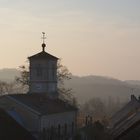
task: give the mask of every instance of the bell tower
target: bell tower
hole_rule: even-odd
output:
[[[51,98],[56,98],[58,97],[57,86],[57,62],[58,58],[50,54],[45,51],[46,46],[45,42],[46,36],[45,38],[45,34],[43,31],[43,38],[42,36],[43,41],[42,46],[42,51],[34,55],[29,57],[30,73],[30,80],[29,89],[29,93],[34,94],[38,93],[39,94],[45,94]]]

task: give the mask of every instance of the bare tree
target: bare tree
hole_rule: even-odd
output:
[[[106,109],[105,105],[100,98],[96,97],[93,98],[87,102],[82,106],[82,112],[85,114],[93,116],[95,120],[99,120],[103,119],[106,114]]]
[[[61,98],[68,100],[70,99],[71,102],[73,97],[72,94],[72,89],[68,88],[65,88],[65,82],[66,80],[70,80],[72,75],[69,71],[67,67],[61,64],[61,60],[59,60],[57,64],[57,72],[58,86],[58,90],[60,94],[61,92],[60,97]]]
[[[17,83],[21,84],[23,86],[21,87],[28,86],[29,86],[29,68],[26,66],[23,65],[19,67],[20,72],[20,76],[19,77],[15,77],[17,78],[15,79]]]
[[[1,81],[0,82],[0,95],[11,94],[14,92],[15,86],[14,81],[13,83],[9,83]]]
[[[69,103],[76,104],[76,100],[74,96],[72,94],[72,89],[68,88],[65,88],[65,82],[66,80],[70,80],[72,75],[69,71],[67,67],[61,64],[61,62],[59,59],[57,66],[57,71],[58,87],[58,91],[60,94],[60,98],[66,100],[71,102]],[[22,89],[27,92],[29,88],[29,75],[30,75],[29,71],[29,67],[27,66],[22,65],[22,66],[19,67],[20,72],[20,76],[16,77],[15,80],[17,83],[17,84],[21,85]]]

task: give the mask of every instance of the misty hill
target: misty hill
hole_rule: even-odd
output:
[[[68,87],[73,89],[73,93],[77,98],[80,103],[83,103],[94,97],[99,97],[104,99],[113,98],[123,100],[127,100],[129,99],[131,94],[140,95],[140,81],[136,81],[132,80],[128,81],[122,81],[120,80],[107,77],[99,76],[83,76],[85,77],[72,76],[72,79],[68,81],[64,82],[66,83],[66,87]],[[1,69],[0,72],[0,80],[10,82],[10,81],[14,80],[15,76],[17,76],[19,75],[19,71],[16,69]],[[132,88],[135,89],[132,94]]]
[[[89,76],[81,77],[73,76],[71,80],[67,82],[66,83],[67,87],[71,87],[72,88],[74,93],[73,93],[77,98],[80,102],[81,103],[83,103],[88,100],[92,98],[93,97],[99,97],[105,100],[107,100],[110,98],[115,98],[116,100],[125,101],[129,99],[130,99],[130,95],[133,94],[134,94],[137,96],[139,96],[140,94],[140,84],[139,86],[134,84],[127,83],[126,81],[122,81],[115,79],[106,77],[98,76]],[[132,93],[132,89],[134,89],[133,92],[134,93]]]
[[[140,80],[126,80],[125,82],[129,83],[128,84],[140,86]]]
[[[16,69],[13,68],[9,69],[11,68],[6,68],[4,69],[0,69],[0,81],[3,81],[10,82],[14,80],[16,76],[19,76],[20,72]]]

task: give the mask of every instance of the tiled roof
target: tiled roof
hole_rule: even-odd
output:
[[[111,125],[113,125],[113,126],[120,123],[121,122],[127,118],[127,117],[138,109],[140,108],[140,101],[139,100],[135,98],[135,95],[134,97],[132,96],[131,100],[123,107],[117,112],[112,116],[111,121]]]
[[[135,124],[138,122],[140,122],[140,111],[139,111],[135,113],[134,113],[122,122],[116,127],[114,128],[113,129],[111,132],[114,137],[118,137],[123,133],[133,126]]]
[[[48,114],[63,113],[63,112],[76,111],[77,109],[73,106],[68,103],[65,102],[60,99],[51,99],[46,96],[46,94],[39,94],[35,93],[33,94],[22,94],[8,95],[11,97],[24,104],[25,105],[26,105],[32,109],[40,113],[41,115],[46,114],[46,115]]]
[[[57,60],[58,58],[44,51],[41,52],[36,54],[27,58],[31,59],[52,59]]]
[[[8,113],[2,109],[0,109],[0,139],[3,140],[35,140],[35,138],[25,129],[21,126],[11,117],[10,118],[10,114],[9,116]]]
[[[140,121],[140,100],[138,99],[133,95],[131,97],[131,101],[128,103],[119,111],[111,118],[111,124],[112,128],[110,132],[114,137],[118,137],[119,136],[130,128],[135,124]]]

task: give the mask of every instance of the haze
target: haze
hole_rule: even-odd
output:
[[[47,35],[47,51],[52,54],[62,59],[62,63],[67,66],[70,71],[75,75],[101,75],[118,78],[118,79],[125,80],[131,79],[140,80],[140,0],[50,0],[0,0],[0,68],[18,68],[19,65],[26,64],[26,58],[31,55],[41,51],[41,32],[44,31]]]

